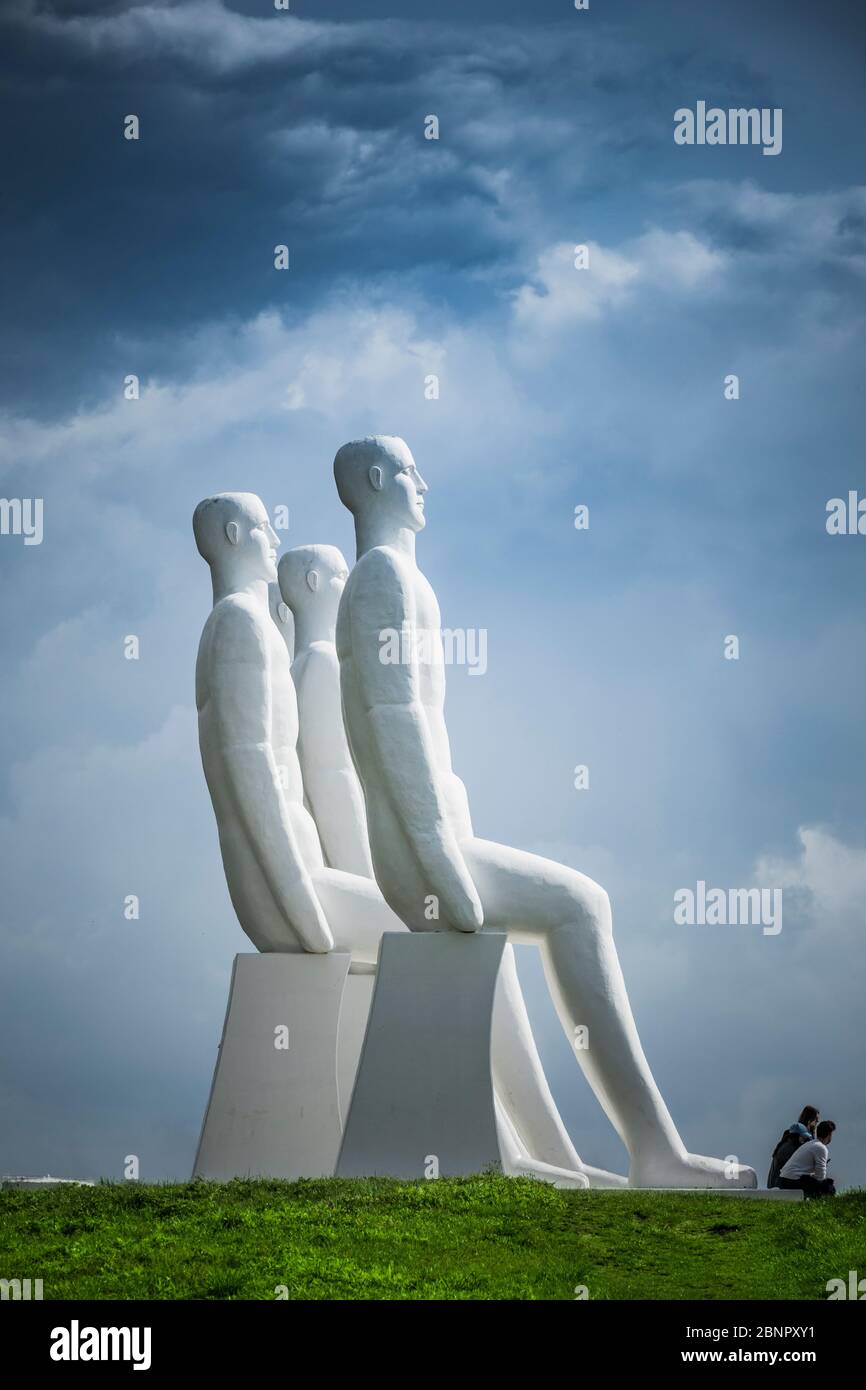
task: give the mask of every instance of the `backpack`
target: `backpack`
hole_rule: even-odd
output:
[[[781,1170],[792,1155],[807,1138],[792,1129],[788,1129],[783,1134],[774,1149],[771,1158],[771,1163],[767,1179],[767,1188],[774,1188],[779,1186],[778,1178]]]

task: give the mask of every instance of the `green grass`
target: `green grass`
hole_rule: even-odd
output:
[[[561,1192],[538,1182],[487,1176],[413,1183],[381,1180],[272,1181],[165,1185],[113,1184],[38,1192],[0,1191],[0,1278],[42,1278],[45,1299],[274,1299],[276,1286],[286,1285],[289,1299],[574,1299],[577,1285],[586,1285],[590,1299],[826,1299],[826,1281],[855,1269],[866,1277],[866,1190],[815,1203],[772,1203],[716,1196],[625,1192]]]

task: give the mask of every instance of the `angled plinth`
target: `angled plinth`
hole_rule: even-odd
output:
[[[490,1057],[492,1015],[497,976],[506,939],[504,933],[442,931],[433,933],[383,934],[370,1016],[336,1172],[346,1177],[381,1175],[408,1178],[469,1174],[500,1165]]]
[[[350,954],[239,954],[235,959],[223,1034],[192,1176],[224,1181],[236,1177],[276,1177],[290,1179],[333,1175],[341,1138],[340,1088],[348,1102],[369,998],[370,979],[349,976]],[[343,1046],[338,1047],[343,1014]]]

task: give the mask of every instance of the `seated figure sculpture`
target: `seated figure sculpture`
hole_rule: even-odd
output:
[[[203,500],[196,509],[192,523],[198,550],[211,568],[214,604],[201,636],[196,669],[196,694],[202,762],[214,809],[229,894],[241,927],[260,952],[350,952],[355,961],[375,967],[382,930],[404,930],[403,924],[386,906],[374,881],[327,866],[315,822],[305,804],[303,781],[297,752],[298,712],[286,636],[278,631],[270,608],[277,579],[276,550],[279,544],[261,499],[251,494],[225,493]]]
[[[682,1142],[642,1050],[613,939],[610,901],[602,888],[580,872],[541,857],[479,838],[473,830],[465,787],[453,771],[444,713],[445,684],[440,612],[435,594],[416,562],[416,535],[425,527],[424,496],[428,489],[404,440],[377,435],[346,444],[336,454],[334,469],[339,497],[354,517],[358,557],[341,598],[337,626],[344,718],[352,754],[364,788],[369,838],[376,878],[389,905],[411,930],[505,930],[510,941],[538,945],[554,1004],[570,1044],[579,1028],[587,1028],[590,1046],[576,1051],[591,1087],[629,1153],[631,1186],[699,1188],[758,1185],[754,1170],[738,1163],[690,1154]],[[390,633],[409,634],[408,660],[382,661],[383,639]]]
[[[340,550],[328,545],[294,547],[281,557],[278,567],[280,595],[294,621],[295,643],[291,672],[297,695],[299,714],[298,753],[306,796],[328,864],[373,880],[362,792],[352,761],[343,725],[335,629],[339,601],[349,572]]]
[[[202,633],[196,669],[196,694],[202,762],[215,813],[229,893],[242,929],[261,952],[346,952],[352,955],[352,969],[375,966],[382,932],[408,930],[387,905],[374,879],[325,862],[316,821],[307,806],[298,747],[298,705],[290,668],[291,614],[281,612],[276,592],[278,542],[261,499],[251,494],[225,493],[203,500],[196,509],[192,523],[197,546],[212,571],[213,607]],[[504,1093],[500,1117],[521,1170],[564,1185],[586,1186],[590,1179],[615,1185],[617,1177],[581,1166],[551,1102],[525,1019],[506,990],[502,1008],[513,1015],[496,1026],[507,1044],[500,1048],[499,1072]],[[531,1145],[516,1152],[516,1125]],[[327,837],[337,858],[336,837]]]
[[[299,710],[298,752],[305,792],[329,865],[373,878],[363,794],[350,754],[343,722],[335,631],[339,603],[349,571],[342,553],[331,545],[309,545],[292,548],[281,557],[278,567],[280,594],[294,621],[295,652],[292,670]],[[583,1174],[593,1186],[624,1186],[626,1178],[583,1164],[572,1146],[547,1084],[528,1019],[511,949],[503,957],[493,1021],[492,1058],[500,1142],[507,1171],[522,1172],[562,1182],[565,1171]]]

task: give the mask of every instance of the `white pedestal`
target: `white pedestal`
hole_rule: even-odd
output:
[[[367,969],[359,974],[349,973],[344,987],[337,1039],[337,1067],[338,1093],[342,1132],[349,1110],[370,1012],[376,973]]]
[[[235,958],[224,1029],[192,1176],[225,1181],[239,1176],[288,1178],[333,1176],[341,1139],[341,1090],[344,1109],[348,1104],[369,1005],[373,977],[348,975],[351,958],[348,953],[318,954],[241,954]]]
[[[467,934],[447,931],[433,933],[383,934],[368,1026],[337,1167],[338,1176],[350,1177],[379,1175],[406,1178],[471,1174],[500,1164],[490,1058],[492,1015],[496,981],[506,939],[504,933]]]

